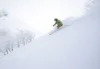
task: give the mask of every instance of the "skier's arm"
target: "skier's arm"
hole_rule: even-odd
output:
[[[58,23],[56,23],[52,26],[54,26]]]

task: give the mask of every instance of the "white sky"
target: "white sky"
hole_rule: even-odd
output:
[[[42,33],[45,33],[49,31],[53,28],[52,26],[54,23],[53,19],[55,18],[59,18],[59,19],[63,20],[69,17],[78,17],[82,15],[83,15],[84,11],[86,10],[84,10],[86,3],[90,0],[0,0],[0,7],[1,5],[0,9],[4,8],[5,9],[9,12],[10,15],[11,13],[11,16],[16,17],[22,21],[25,22],[26,27],[30,28],[31,29],[36,29],[34,30],[38,31]]]

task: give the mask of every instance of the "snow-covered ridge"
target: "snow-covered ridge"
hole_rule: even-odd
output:
[[[3,13],[5,12],[1,10],[0,17],[0,55],[4,54],[5,55],[9,53],[7,52],[13,51],[13,48],[18,47],[22,46],[20,45],[25,45],[29,42],[30,42],[34,39],[34,35],[35,36],[33,32],[29,30],[24,27],[26,25],[24,24],[19,20],[14,17],[9,16],[9,14],[5,13]]]

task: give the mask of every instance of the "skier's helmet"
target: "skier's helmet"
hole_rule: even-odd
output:
[[[55,18],[54,21],[57,21],[59,19]]]

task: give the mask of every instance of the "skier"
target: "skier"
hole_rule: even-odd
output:
[[[55,26],[57,23],[57,29],[58,29],[63,26],[63,23],[58,19],[56,18],[54,19],[55,23],[53,26]]]

